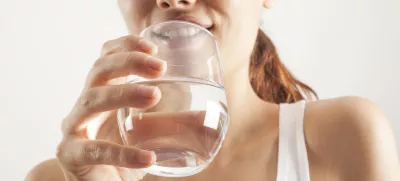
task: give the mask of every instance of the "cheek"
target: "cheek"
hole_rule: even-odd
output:
[[[129,32],[136,35],[140,33],[145,27],[145,22],[146,18],[150,15],[155,5],[155,3],[151,1],[147,0],[118,0],[118,3],[123,16],[126,23],[128,27]]]

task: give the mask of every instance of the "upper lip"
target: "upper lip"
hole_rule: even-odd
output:
[[[184,21],[196,24],[206,29],[210,29],[212,26],[212,22],[208,20],[200,19],[193,16],[189,16],[185,15],[186,16],[181,16],[171,19],[172,20],[177,20]]]

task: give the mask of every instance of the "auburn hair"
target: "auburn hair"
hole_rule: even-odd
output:
[[[303,100],[318,99],[316,92],[312,88],[295,78],[289,71],[281,61],[277,53],[276,48],[270,38],[260,29],[258,32],[257,39],[253,51],[250,64],[250,72],[249,74],[252,87],[260,98],[268,102],[281,103],[291,103]]]

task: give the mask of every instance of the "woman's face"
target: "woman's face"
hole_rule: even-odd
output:
[[[262,7],[263,4],[268,4],[267,0],[118,0],[121,10],[128,27],[130,33],[137,35],[148,26],[168,20],[181,20],[194,21],[211,31],[217,39],[220,47],[221,63],[225,74],[229,74],[237,69],[247,64],[253,49],[257,34],[260,22]]]

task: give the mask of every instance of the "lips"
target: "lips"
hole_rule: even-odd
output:
[[[201,27],[206,29],[210,29],[211,28],[213,24],[212,24],[211,20],[205,19],[195,18],[197,17],[191,16],[182,16],[178,17],[171,20],[177,20],[189,22],[195,24],[196,24]]]

